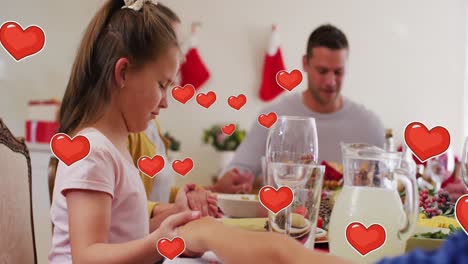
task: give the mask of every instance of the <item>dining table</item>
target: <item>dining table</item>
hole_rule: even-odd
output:
[[[461,228],[454,216],[442,215],[428,219],[421,213],[419,213],[413,236],[407,241],[405,252],[408,252],[415,249],[433,250],[441,246],[445,239],[433,239],[420,236],[416,236],[416,234],[429,234],[441,232],[447,235],[451,232],[449,228],[450,224],[456,228]],[[227,225],[254,232],[270,232],[264,227],[268,220],[269,219],[264,217],[250,218],[239,218],[224,216],[220,221]],[[180,256],[172,260],[167,259],[162,263],[190,264],[213,263],[223,263],[221,259],[212,251],[205,252],[205,254],[198,258],[189,258]],[[328,232],[325,227],[325,236],[315,239],[314,248],[313,250],[329,253]],[[258,194],[260,187],[255,183],[254,188],[250,194]],[[323,198],[321,202],[326,202]]]
[[[254,232],[270,232],[263,227],[268,218],[237,218],[223,217],[222,219],[218,219],[225,224],[231,226],[236,227]],[[221,259],[212,251],[207,251],[203,256],[196,258],[189,258],[180,256],[172,260],[167,259],[162,263],[181,264],[208,264],[223,263]],[[325,252],[329,252],[328,246],[328,242],[324,241],[316,240],[314,246],[314,250]]]

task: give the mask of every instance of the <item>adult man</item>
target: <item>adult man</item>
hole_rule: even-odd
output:
[[[341,155],[340,142],[351,143],[367,143],[383,147],[385,133],[383,124],[377,116],[362,106],[341,95],[341,89],[346,70],[349,51],[348,41],[344,33],[333,25],[326,24],[319,27],[311,33],[308,41],[306,53],[303,57],[303,69],[307,77],[307,89],[301,93],[291,94],[280,99],[277,103],[262,110],[261,113],[275,112],[278,116],[282,115],[297,116],[308,116],[316,118],[319,148],[318,161],[341,162]],[[249,169],[255,176],[261,172],[261,157],[265,155],[265,149],[268,130],[257,123],[255,123],[238,149],[233,160],[226,169],[224,175],[219,184],[224,184],[223,192],[234,192],[229,183],[236,179],[236,185],[245,184],[251,186],[252,176],[247,175],[239,176],[239,169]]]

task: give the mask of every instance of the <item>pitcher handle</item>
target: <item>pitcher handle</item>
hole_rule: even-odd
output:
[[[461,177],[463,181],[465,184],[466,188],[468,188],[468,166],[467,168],[468,162],[467,163],[468,155],[468,136],[465,140],[463,148],[462,157],[462,158],[460,162],[461,170]]]
[[[468,190],[468,177],[467,168],[468,170],[467,166],[468,164],[464,163],[461,164],[462,168],[461,166],[461,171],[462,179],[465,184],[465,185]]]
[[[416,202],[419,201],[419,196],[417,183],[415,175],[413,175],[408,171],[400,168],[396,169],[394,175],[397,180],[402,182],[405,187],[406,194],[404,207],[405,213],[405,224],[402,229],[399,230],[399,238],[402,240],[408,240],[412,235],[414,231],[418,217],[419,209],[419,204]]]

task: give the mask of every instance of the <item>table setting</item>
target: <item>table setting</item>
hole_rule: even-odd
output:
[[[440,181],[430,189],[418,183],[418,172],[413,160],[407,156],[407,152],[390,152],[375,146],[351,143],[341,144],[342,156],[342,163],[322,161],[318,163],[318,149],[315,122],[314,118],[280,116],[276,125],[269,130],[264,157],[261,158],[262,170],[260,185],[251,194],[217,194],[219,206],[225,216],[219,220],[226,225],[255,232],[276,232],[292,237],[308,249],[320,251],[339,256],[357,263],[372,263],[384,257],[397,256],[416,248],[431,249],[439,247],[447,237],[462,229],[454,216],[454,205],[456,201],[451,200],[447,192],[441,188]],[[267,199],[267,191],[279,193],[282,188],[288,188],[293,194],[290,203],[279,210],[275,210]],[[371,249],[362,248],[362,237],[373,228],[380,228],[383,240],[379,245]],[[209,251],[199,258],[179,258],[163,263],[223,263],[214,253]],[[436,173],[430,172],[431,177],[438,177]]]

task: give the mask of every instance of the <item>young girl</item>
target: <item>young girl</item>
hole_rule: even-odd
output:
[[[163,105],[167,104],[167,90],[173,81],[179,66],[180,54],[175,34],[169,23],[153,1],[143,0],[108,0],[88,25],[75,60],[60,111],[60,131],[72,137],[82,135],[88,138],[91,146],[89,156],[69,166],[60,161],[57,170],[51,213],[54,229],[52,247],[49,257],[49,263],[138,263],[153,263],[162,259],[156,249],[157,240],[164,237],[172,240],[178,226],[199,217],[200,213],[187,210],[167,218],[158,229],[150,234],[145,190],[125,144],[129,133],[144,131],[150,121],[154,119]],[[186,192],[195,186],[187,186],[176,196],[176,204],[187,204]]]
[[[154,177],[149,177],[141,171],[140,174],[148,199],[148,210],[150,218],[150,232],[159,227],[160,223],[170,215],[178,212],[185,207],[175,204],[175,198],[180,189],[174,185],[175,176],[170,164],[167,155],[167,151],[170,142],[162,135],[158,120],[156,118],[150,121],[146,130],[138,133],[130,133],[128,137],[128,149],[136,166],[140,157],[145,156],[152,157],[156,155],[162,156],[167,165]],[[197,186],[194,190],[189,191],[187,194],[188,205],[184,206],[193,210],[197,210],[201,211],[203,217],[207,215],[218,217],[223,217],[218,209],[216,196],[201,187]],[[158,2],[158,9],[166,16],[177,36],[181,21],[177,14],[168,7]],[[167,108],[169,104],[164,104],[160,108]]]

